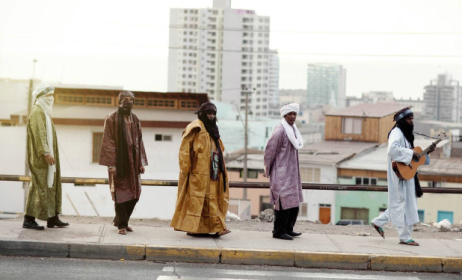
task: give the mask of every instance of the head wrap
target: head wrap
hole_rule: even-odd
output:
[[[395,113],[394,120],[396,122],[398,122],[403,119],[407,117],[408,116],[413,115],[413,111],[409,108],[408,107],[401,110],[401,111],[396,114]]]
[[[131,92],[126,90],[122,91],[121,91],[118,96],[119,104],[121,103],[124,97],[130,97],[134,99],[135,99],[135,95]]]
[[[299,104],[297,103],[292,103],[284,106],[280,109],[281,117],[283,117],[289,113],[292,112],[299,113]]]
[[[210,120],[206,114],[206,112],[210,111],[217,112],[217,108],[213,103],[209,102],[204,102],[206,103],[201,104],[200,108],[194,113],[198,115],[199,120],[201,120],[206,130],[214,142],[217,148],[218,154],[218,168],[220,171],[220,173],[223,177],[224,187],[224,191],[226,191],[226,174],[224,164],[224,160],[219,139],[220,139],[219,129],[216,123],[217,119]],[[212,164],[211,166],[210,174],[212,177]]]
[[[32,95],[36,101],[38,99],[41,97],[46,95],[50,93],[54,93],[54,87],[46,83],[41,83],[40,85],[35,88],[32,94]]]
[[[199,110],[195,112],[195,114],[202,113],[208,111],[212,111],[217,112],[217,108],[216,107],[213,103],[209,102],[205,102],[200,106]]]

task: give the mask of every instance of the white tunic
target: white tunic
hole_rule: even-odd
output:
[[[396,226],[405,226],[405,220],[407,225],[412,225],[419,222],[417,207],[417,199],[415,189],[414,178],[407,180],[399,180],[392,168],[392,161],[402,162],[408,164],[411,162],[413,153],[411,146],[400,129],[396,127],[390,133],[388,141],[388,166],[387,170],[388,190],[388,208],[391,222]]]

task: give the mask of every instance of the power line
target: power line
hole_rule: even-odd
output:
[[[2,37],[14,37],[28,39],[42,39],[48,42],[63,43],[91,44],[96,45],[104,45],[115,46],[130,47],[154,49],[167,49],[190,51],[205,51],[219,53],[236,53],[259,54],[267,54],[276,53],[279,55],[294,55],[317,56],[340,57],[387,57],[406,58],[404,57],[413,58],[462,58],[462,54],[411,54],[390,54],[354,53],[329,53],[307,52],[291,52],[267,50],[266,51],[244,50],[231,50],[229,49],[213,50],[205,48],[189,48],[182,46],[171,47],[154,45],[146,45],[123,43],[104,42],[92,41],[84,41],[66,40],[35,38],[28,36],[6,35]]]

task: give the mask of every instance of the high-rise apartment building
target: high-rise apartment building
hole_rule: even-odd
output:
[[[277,52],[269,50],[270,18],[265,16],[258,16],[253,10],[231,9],[231,0],[213,0],[213,8],[203,9],[170,9],[170,18],[168,91],[195,92],[206,92],[210,99],[235,104],[243,111],[245,107],[246,94],[249,94],[249,112],[256,116],[269,116],[269,95],[278,90],[271,87],[277,85],[272,78],[275,71],[279,72],[277,64],[271,69]]]
[[[312,106],[329,104],[339,108],[345,107],[346,97],[346,70],[343,66],[335,64],[319,63],[315,63],[313,64],[308,64],[307,83],[307,105]]]
[[[268,98],[269,104],[268,103],[269,108],[268,115],[270,117],[276,118],[280,118],[280,114],[279,93],[279,62],[278,53],[274,51],[270,51],[269,56],[269,75],[268,80],[269,78]]]
[[[431,80],[429,85],[424,87],[425,91],[423,96],[424,102],[424,113],[423,115],[425,119],[449,122],[461,122],[461,90],[459,81],[453,80],[449,74],[439,74],[437,79]]]

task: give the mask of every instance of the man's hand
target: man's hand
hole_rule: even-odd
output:
[[[45,154],[46,163],[47,161],[48,165],[54,165],[54,160],[53,156],[50,155],[52,154],[47,154],[46,156]]]
[[[419,161],[420,160],[420,156],[419,153],[418,153],[415,151],[413,151],[413,158],[415,161]]]
[[[115,177],[116,175],[116,168],[114,167],[109,167],[108,170],[109,174]]]
[[[140,166],[140,174],[144,174],[145,170],[144,166]]]
[[[436,147],[436,144],[434,143],[432,143],[429,148],[429,150],[427,154],[428,154],[434,151]]]

